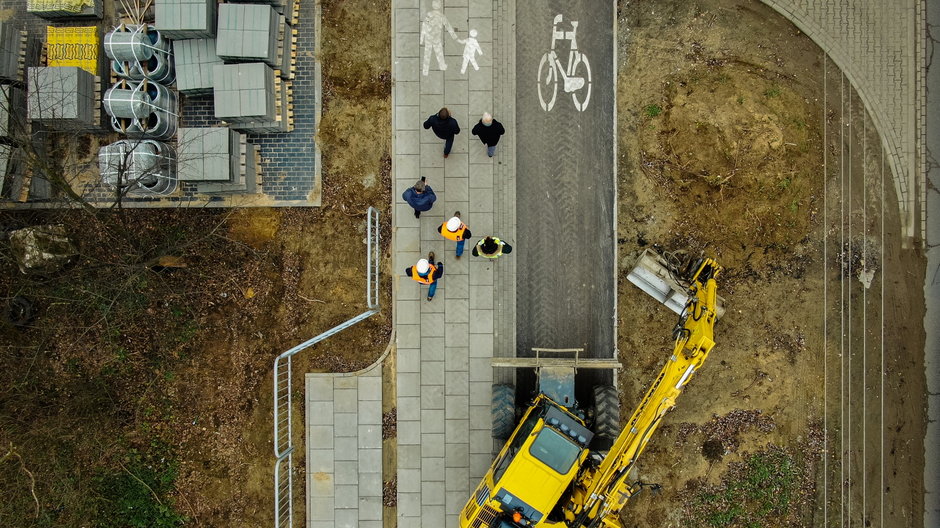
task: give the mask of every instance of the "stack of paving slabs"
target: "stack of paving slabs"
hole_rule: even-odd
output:
[[[48,26],[46,39],[47,59],[47,66],[77,66],[87,71],[93,75],[99,75],[99,56],[100,40],[97,26],[81,27],[60,27]]]
[[[102,18],[103,13],[102,4],[102,0],[27,0],[27,12],[48,19],[77,18]]]
[[[24,201],[28,198],[29,190],[29,181],[26,177],[25,166],[22,150],[14,145],[10,144],[0,144],[0,200]]]
[[[289,132],[292,128],[292,109],[288,83],[280,79],[272,68],[263,63],[248,63],[244,64],[227,64],[214,67],[214,90],[215,116],[239,130],[270,133]]]
[[[218,34],[216,40],[216,51],[218,56],[227,62],[264,62],[276,69],[281,69],[281,65],[278,61],[278,39],[283,37],[286,31],[286,19],[271,7],[266,5],[246,4],[221,4],[219,12]]]
[[[192,39],[211,38],[215,36],[216,24],[217,0],[155,0],[155,25],[170,39]]]
[[[278,13],[289,16],[293,11],[298,0],[227,0],[232,3],[254,3],[271,5]]]
[[[96,95],[97,87],[95,76],[80,67],[29,67],[28,72],[27,94],[28,114],[29,119],[59,130],[81,130],[97,127]]]
[[[25,92],[18,86],[11,84],[4,84],[0,86],[0,142],[11,143],[15,142],[23,138],[28,133],[26,127],[26,101]]]
[[[212,93],[214,85],[213,80],[213,68],[224,63],[216,53],[216,44],[215,39],[189,39],[173,41],[177,88],[180,92],[190,95],[196,95]]]
[[[176,164],[176,156],[172,149],[163,142],[144,140],[121,140],[101,148],[98,155],[99,169],[103,183],[113,189],[121,191],[121,195],[153,196],[171,194],[177,189]]]
[[[22,82],[24,78],[26,54],[27,35],[26,31],[17,30],[11,23],[0,22],[0,82]]]
[[[121,24],[105,35],[104,47],[106,55],[111,59],[111,68],[115,75],[122,78],[138,81],[145,79],[159,84],[168,85],[173,83],[174,73],[170,42],[152,25],[129,25]]]
[[[224,194],[254,194],[257,190],[257,184],[260,177],[260,151],[257,145],[249,144],[245,135],[226,127],[212,127],[208,128],[181,128],[178,137],[178,176],[181,181],[196,182],[196,190],[201,193]]]

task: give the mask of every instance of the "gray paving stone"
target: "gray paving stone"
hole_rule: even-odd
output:
[[[480,358],[471,356],[470,360],[469,375],[471,383],[475,381],[484,381],[492,383],[492,369],[489,358]]]
[[[438,70],[433,70],[429,71],[428,75],[423,77],[421,81],[421,94],[436,94],[444,96],[444,73]]]
[[[397,372],[397,390],[399,396],[420,396],[420,373],[401,372]]]
[[[355,442],[347,441],[342,442],[337,442],[334,446],[334,459],[337,461],[356,461],[358,456],[358,450]]]
[[[413,145],[415,152],[411,154],[398,153],[395,157],[395,166],[396,182],[400,182],[402,186],[393,194],[393,198],[398,202],[403,202],[401,195],[409,183],[412,184],[419,178],[419,164],[420,160],[418,150],[418,142]]]
[[[469,473],[471,476],[471,481],[478,482],[483,475],[485,475],[493,460],[491,454],[488,453],[482,454],[470,453],[470,460]]]
[[[338,507],[335,511],[335,528],[358,528],[359,522],[357,509],[340,509]]]
[[[359,502],[359,519],[360,523],[357,528],[365,528],[365,522],[372,521],[382,521],[382,504],[380,496],[370,496],[368,497],[360,497]]]
[[[308,426],[309,436],[309,441],[312,446],[316,446],[318,448],[333,448],[334,436],[334,426]]]
[[[439,482],[443,482],[445,477],[444,462],[444,457],[422,457],[421,476],[422,481]]]
[[[422,313],[421,318],[421,335],[424,337],[444,337],[444,313]]]
[[[492,383],[489,381],[470,381],[470,405],[490,405],[492,397]]]
[[[396,240],[398,247],[401,251],[413,251],[420,252],[419,228],[413,228],[399,227],[396,231]],[[404,274],[404,268],[400,271],[396,269],[396,275],[399,273]]]
[[[420,388],[422,413],[425,409],[430,410],[443,410],[444,403],[443,392],[443,385],[435,385],[431,386],[427,385],[422,385]]]
[[[454,347],[450,348],[445,348],[445,370],[448,377],[447,384],[452,381],[451,375],[463,373],[466,374],[469,367],[469,351],[468,347]]]
[[[334,498],[334,507],[338,509],[351,508],[358,508],[358,485],[337,485],[335,488],[336,492]]]
[[[455,440],[463,440],[468,438],[469,434],[469,419],[447,419],[445,422],[445,434],[448,439]]]
[[[444,433],[445,431],[444,427],[445,417],[443,401],[443,395],[442,398],[440,409],[430,409],[422,408],[421,413],[422,433]],[[443,444],[441,448],[443,451]]]
[[[420,470],[421,466],[420,445],[416,444],[410,445],[401,444],[399,439],[399,444],[397,451],[397,456],[399,468]],[[399,423],[399,431],[401,427],[401,420]]]
[[[339,375],[334,377],[334,390],[339,389],[347,389],[358,390],[358,382],[359,378],[357,376],[343,375]],[[334,400],[335,402],[336,395],[334,391]]]
[[[396,351],[397,355],[397,367],[398,371],[411,373],[416,372],[420,372],[420,349],[412,349],[399,349]]]
[[[316,402],[328,402],[331,409],[333,397],[332,393],[333,389],[333,378],[324,376],[322,377],[311,377],[307,383],[309,387],[308,394],[312,396],[312,400]]]
[[[326,448],[321,448],[309,441],[307,446],[309,461],[308,470],[312,473],[333,473],[334,469],[334,453],[332,447]]]
[[[428,505],[426,504],[421,507],[422,526],[426,525],[429,526],[445,526],[445,513],[443,504],[439,505]]]
[[[400,445],[420,445],[421,439],[421,422],[419,421],[404,420],[398,419],[397,436],[397,440]]]
[[[399,420],[420,420],[420,397],[407,397],[399,396],[397,402],[397,416]]]
[[[314,497],[333,497],[336,484],[333,475],[328,473],[318,473],[313,476],[310,483],[310,491]]]
[[[445,396],[457,395],[458,396],[469,396],[469,373],[465,370],[457,371],[447,372],[447,381],[445,385]]]
[[[474,358],[493,358],[493,339],[492,335],[484,334],[470,334],[469,339],[469,357]]]
[[[421,341],[421,361],[441,361],[443,358],[445,346],[444,345],[444,337],[424,337]]]
[[[338,413],[335,415],[334,436],[338,438],[349,437],[355,438],[357,435],[357,424],[358,422],[356,413]]]
[[[381,405],[381,401],[369,401],[363,400],[359,402],[358,409],[359,418],[358,419],[359,423],[365,425],[381,425],[382,420]]]
[[[469,417],[472,429],[482,429],[487,430],[490,428],[492,419],[491,410],[491,405],[484,405],[477,404],[469,406]]]
[[[493,13],[494,3],[490,0],[468,0],[469,9],[468,10],[468,16],[473,18],[484,17],[491,17]]]
[[[381,448],[382,443],[381,424],[358,425],[359,434],[358,439],[358,448]]]
[[[493,310],[489,309],[484,309],[482,310],[470,310],[470,327],[469,329],[471,333],[489,334],[493,334]],[[471,277],[471,283],[473,283],[473,279]]]
[[[422,385],[445,385],[445,368],[444,361],[425,361],[421,363],[421,381]]]
[[[481,66],[479,71],[475,71],[469,79],[469,90],[486,90],[492,88],[493,80],[493,70],[492,66]]]
[[[416,33],[420,32],[421,20],[421,15],[418,9],[406,8],[395,8],[395,32],[400,34],[403,33]],[[399,37],[398,40],[416,40]]]
[[[316,401],[308,403],[308,415],[312,425],[333,425],[333,413],[334,405],[332,401],[332,391],[331,389],[330,394],[331,401]]]
[[[463,490],[457,491],[445,491],[445,512],[461,512],[468,501],[471,495],[465,481]],[[457,523],[451,520],[448,520],[448,526],[457,526]],[[468,459],[466,464],[469,464],[469,457]]]
[[[423,122],[431,115],[436,114],[445,104],[443,93],[430,92],[432,93],[422,93],[419,98],[420,104],[419,117],[421,122],[417,126],[422,127]],[[421,141],[428,143],[437,143],[441,141],[432,133],[421,134]]]
[[[375,375],[364,375],[358,377],[359,389],[359,400],[376,401],[381,401],[382,397],[382,380],[381,376]]]
[[[422,501],[423,505],[444,505],[444,486],[441,486],[441,482],[434,482],[422,481]]]
[[[493,268],[495,264],[489,261],[483,262],[484,258],[471,262],[470,266],[470,286],[487,286],[492,287],[494,282],[494,277]]]
[[[430,143],[421,143],[419,148],[420,158],[420,164],[422,168],[439,169],[443,169],[445,160],[443,157],[443,141],[438,139],[438,142]],[[425,134],[434,134],[426,130]],[[440,195],[437,200],[441,200]]]
[[[490,162],[483,163],[471,163],[469,170],[469,187],[476,193],[493,193],[493,164]]]
[[[395,142],[396,154],[403,155],[415,155],[420,154],[419,146],[420,145],[418,132],[409,130],[398,130],[394,132],[395,136]]]
[[[492,288],[472,288],[469,293],[469,308],[475,310],[485,309],[492,310],[494,297]]]
[[[373,472],[381,472],[382,464],[382,452],[381,448],[360,448],[358,451],[358,455],[360,466],[360,472],[364,473]]]
[[[421,493],[405,493],[399,492],[398,497],[398,507],[400,516],[417,517],[420,515],[421,507]],[[421,526],[421,519],[417,519],[417,523],[412,526]]]
[[[359,477],[358,461],[337,461],[335,464],[335,479],[336,485],[358,485]]]
[[[318,496],[309,498],[308,499],[311,510],[318,520],[329,521],[334,521],[334,501],[332,496],[326,497]]]
[[[357,391],[354,389],[334,389],[334,413],[353,413],[357,412],[358,403],[357,396]]]
[[[484,43],[491,44],[493,39],[492,26],[493,26],[491,17],[488,15],[484,17],[471,17],[469,21],[469,28],[477,30],[478,34],[476,38],[484,49],[489,48],[489,46],[484,47]],[[492,53],[490,53],[487,57],[492,57]]]
[[[471,429],[469,433],[469,445],[475,447],[469,450],[472,453],[490,453],[489,443],[492,438],[491,425],[491,420],[487,419],[484,424],[471,424]]]
[[[362,473],[359,484],[359,493],[360,497],[365,497],[378,498],[382,496],[383,489],[382,476],[381,472]]]
[[[419,57],[419,49],[418,42],[414,39],[398,38],[395,42],[396,46],[395,55],[398,57]],[[417,91],[416,87],[415,91]]]
[[[468,441],[446,443],[445,448],[445,468],[456,467],[466,467],[469,463],[469,449]]]
[[[419,82],[405,81],[399,81],[394,82],[395,88],[395,94],[396,104],[410,106],[419,105]]]
[[[422,440],[421,449],[422,457],[445,457],[445,444],[443,431],[439,433],[422,433]]]
[[[445,395],[445,418],[450,419],[469,419],[469,395]]]
[[[395,130],[413,130],[421,124],[421,120],[419,114],[417,106],[409,106],[397,105],[395,108]]]
[[[460,467],[446,467],[445,472],[445,491],[466,491],[469,478],[469,469],[467,464]]]
[[[469,279],[467,275],[456,275],[448,278],[448,285],[447,298],[469,298]]]
[[[421,486],[421,480],[420,469],[414,469],[398,468],[398,492],[420,492]]]
[[[463,347],[468,345],[468,323],[446,323],[445,342],[445,347]]]
[[[398,324],[396,330],[397,346],[403,348],[418,348],[421,346],[420,329],[420,325],[408,325]]]

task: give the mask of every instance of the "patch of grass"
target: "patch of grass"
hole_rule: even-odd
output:
[[[744,97],[742,96],[738,96],[737,99],[737,104],[742,105],[743,105],[744,101]]]
[[[718,486],[703,485],[693,497],[685,510],[691,526],[712,528],[749,527],[784,525],[793,514],[793,496],[799,485],[800,477],[797,464],[793,456],[784,449],[771,446],[768,450],[749,455],[745,461],[731,465],[729,471]]]
[[[781,180],[780,180],[777,185],[778,189],[782,191],[788,189],[792,183],[791,179],[789,178],[785,178]]]
[[[659,105],[653,104],[645,106],[644,111],[648,118],[653,118],[658,116],[662,114],[663,109]]]
[[[177,474],[177,463],[167,459],[168,450],[163,448],[158,442],[147,456],[132,448],[124,455],[124,460],[118,462],[119,469],[101,472],[93,479],[95,491],[100,495],[98,521],[103,528],[122,528],[126,527],[143,528],[173,528],[181,525],[187,520],[176,511],[168,495],[173,489]]]
[[[780,88],[775,85],[771,86],[771,87],[764,91],[764,96],[769,99],[779,97],[782,93]]]
[[[806,127],[806,123],[804,119],[800,118],[796,118],[792,121],[798,130],[804,130]]]

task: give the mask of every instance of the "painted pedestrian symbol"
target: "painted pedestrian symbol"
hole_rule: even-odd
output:
[[[447,31],[454,40],[458,40],[453,27],[441,10],[441,4],[440,0],[434,0],[432,3],[432,10],[427,13],[422,23],[420,35],[419,45],[424,44],[423,69],[423,75],[427,76],[429,71],[431,56],[432,51],[435,55],[440,69],[445,70],[448,68],[444,58],[444,46],[442,38],[442,30],[446,29]]]
[[[579,21],[571,21],[572,31],[559,30],[558,26],[563,21],[563,15],[559,14],[554,17],[552,32],[551,49],[541,57],[538,72],[538,95],[542,110],[551,111],[556,103],[559,82],[561,81],[564,92],[572,94],[572,99],[577,110],[582,111],[586,110],[590,100],[591,92],[591,70],[587,56],[578,50],[576,36]],[[566,40],[570,42],[567,67],[562,64],[556,51],[556,43],[560,40]]]
[[[476,37],[478,33],[474,28],[469,31],[469,37],[466,39],[457,39],[458,43],[465,44],[463,55],[463,61],[461,70],[461,74],[465,74],[468,63],[469,63],[473,66],[474,70],[478,71],[479,67],[476,61],[476,53],[479,53],[482,57],[483,51]]]

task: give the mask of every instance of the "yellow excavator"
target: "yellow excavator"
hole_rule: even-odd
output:
[[[619,429],[619,409],[614,386],[595,386],[592,406],[579,406],[573,395],[574,373],[578,368],[611,368],[610,360],[561,359],[540,357],[549,349],[538,349],[535,358],[512,358],[493,365],[510,367],[535,366],[539,379],[538,394],[527,407],[459,517],[461,528],[512,528],[554,526],[561,528],[622,528],[619,513],[629,499],[648,485],[630,478],[638,458],[665,415],[694,374],[707,358],[714,345],[713,328],[718,315],[717,278],[722,269],[713,259],[700,258],[671,269],[673,279],[686,287],[687,298],[673,333],[675,344],[672,354],[625,426]],[[514,397],[505,385],[496,385],[493,396],[494,438],[515,422],[514,416],[501,410],[500,402],[514,404]]]

